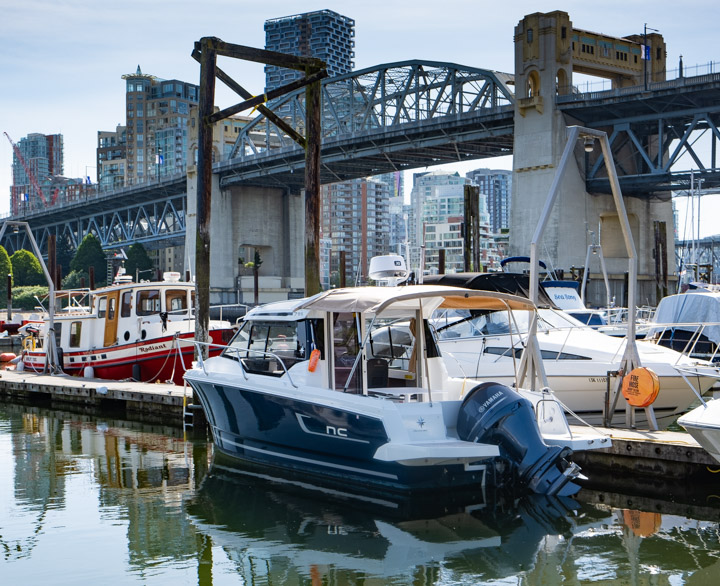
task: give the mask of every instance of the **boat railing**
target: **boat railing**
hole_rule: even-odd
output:
[[[712,341],[711,337],[707,335],[712,328],[720,328],[720,322],[682,322],[666,323],[652,322],[645,339],[653,343],[669,347],[689,357],[700,358],[713,362],[720,361],[720,345]]]
[[[257,350],[246,348],[240,348],[232,346],[220,344],[202,342],[194,340],[188,341],[194,343],[198,359],[198,366],[200,366],[205,374],[207,373],[201,351],[202,347],[207,347],[208,351],[212,348],[221,348],[223,353],[235,354],[236,358],[232,358],[240,364],[244,379],[248,381],[248,374],[262,374],[253,369],[247,367],[245,360],[247,359],[247,354],[259,355],[266,358],[268,357],[276,361],[282,368],[282,374],[287,375],[287,379],[294,388],[298,388],[297,384],[295,384],[283,359],[278,354],[262,350]],[[246,355],[242,357],[241,353]]]

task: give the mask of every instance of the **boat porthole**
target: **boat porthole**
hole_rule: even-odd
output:
[[[124,333],[124,340],[127,341],[129,340],[130,336],[129,330]]]
[[[147,334],[146,332],[147,331],[143,329],[141,332],[141,339],[143,340],[145,339]]]

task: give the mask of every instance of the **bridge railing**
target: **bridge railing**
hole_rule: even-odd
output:
[[[559,88],[559,92],[556,98],[556,103],[571,103],[581,101],[609,98],[660,90],[699,85],[720,80],[720,64],[711,62],[708,66],[708,72],[692,76],[680,75],[674,78],[659,82],[649,82],[646,87],[642,85],[605,89],[605,84],[611,84],[611,80],[605,80],[597,83],[603,85],[603,90],[581,91],[582,86],[568,86]],[[587,88],[598,84],[588,84]]]

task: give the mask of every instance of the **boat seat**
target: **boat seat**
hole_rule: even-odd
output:
[[[388,362],[381,358],[373,358],[367,360],[367,374],[368,388],[384,388],[388,386],[389,374]]]

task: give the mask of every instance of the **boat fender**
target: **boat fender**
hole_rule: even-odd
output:
[[[10,352],[7,352],[0,354],[0,362],[9,362],[13,360],[17,357],[16,354]]]
[[[657,375],[650,369],[646,367],[639,367],[634,369],[624,377],[621,390],[624,397],[630,406],[642,408],[650,406],[657,398],[659,391],[659,380]]]
[[[94,378],[94,368],[91,366],[86,366],[83,370],[83,376],[86,378]]]
[[[319,360],[321,355],[320,349],[315,349],[311,352],[308,364],[308,372],[315,372]]]

